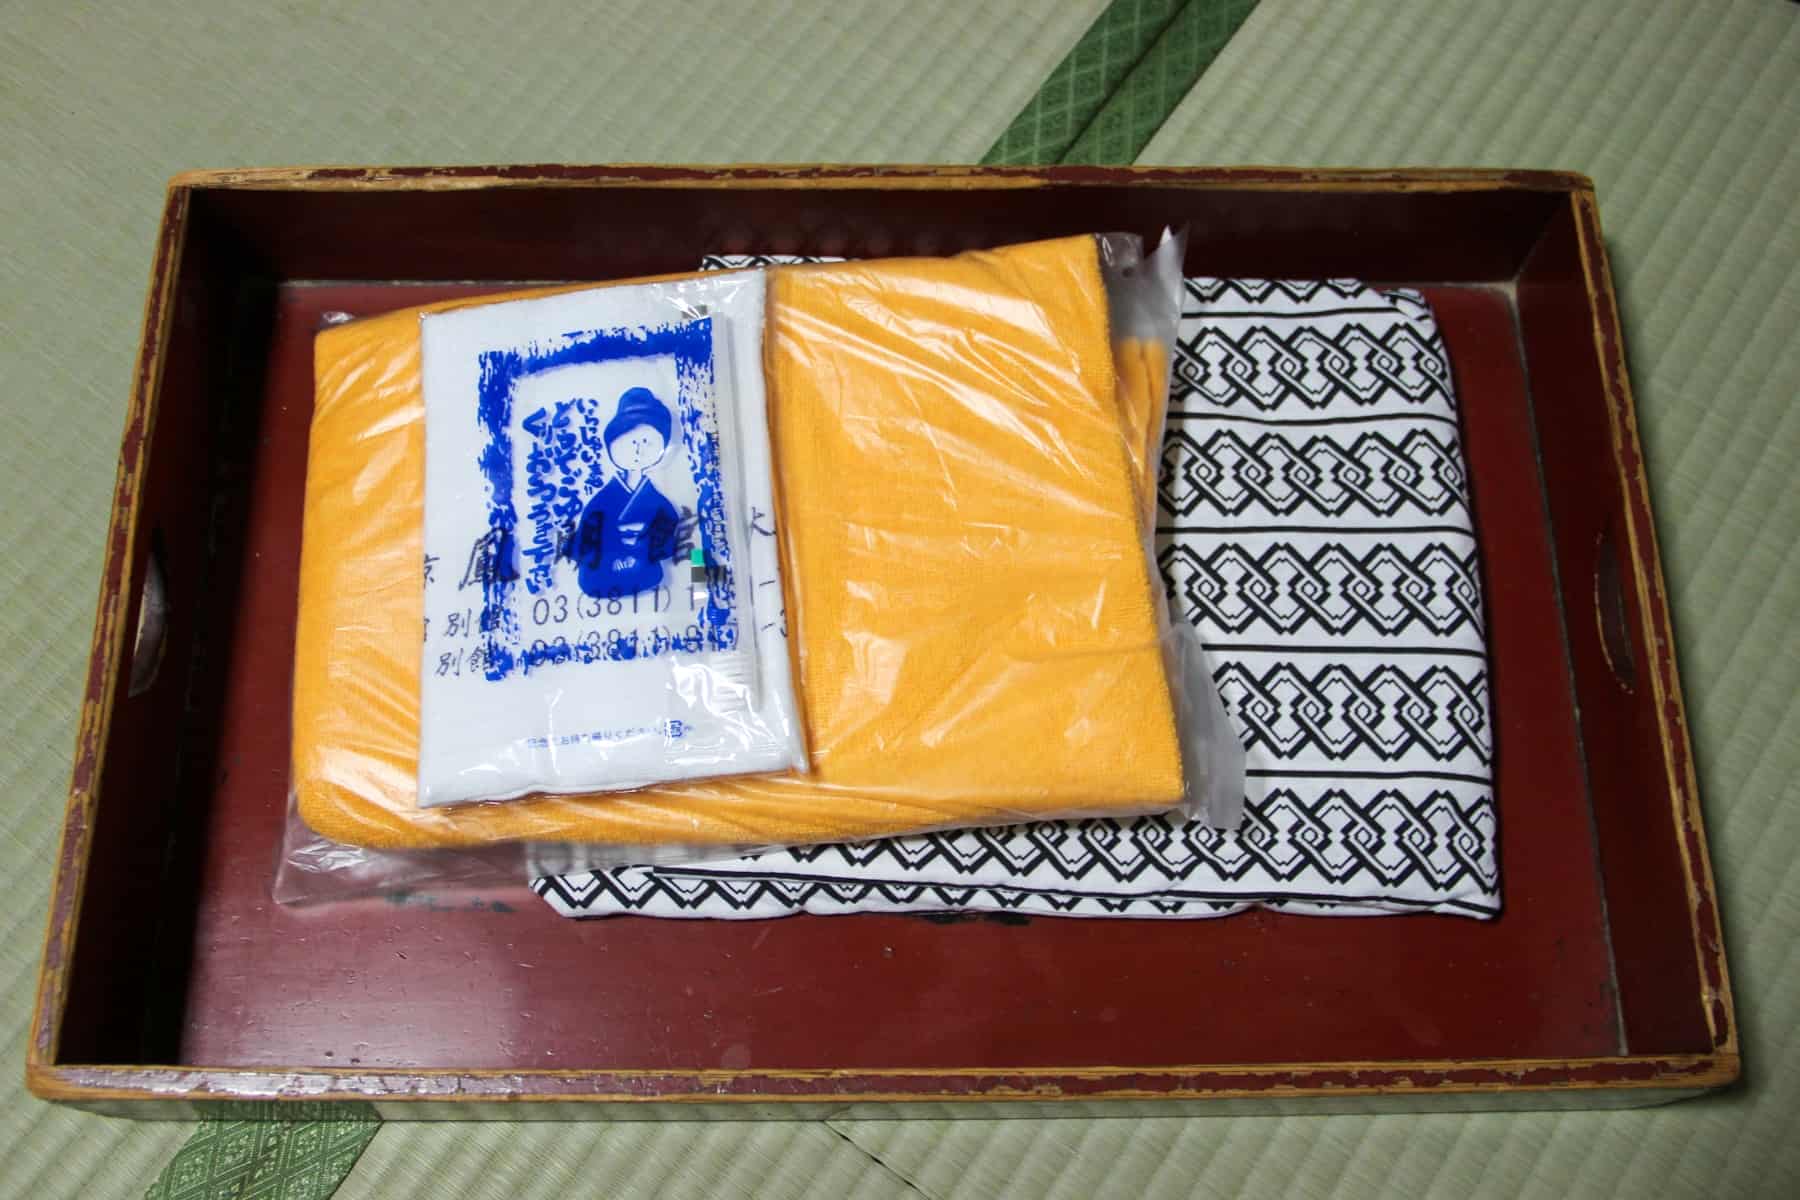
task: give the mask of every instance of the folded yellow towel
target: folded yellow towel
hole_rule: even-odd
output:
[[[850,839],[952,825],[1168,808],[1182,797],[1181,767],[1138,508],[1153,475],[1141,424],[1121,433],[1121,405],[1142,423],[1152,408],[1141,362],[1116,376],[1094,241],[1072,238],[944,259],[905,259],[786,268],[771,275],[765,349],[789,602],[813,771],[809,776],[739,777],[588,797],[556,796],[441,809],[416,808],[423,420],[416,308],[327,330],[316,341],[317,392],[307,493],[294,711],[294,784],[301,816],[316,832],[343,842],[385,848],[470,845],[522,839],[628,844],[743,845]]]

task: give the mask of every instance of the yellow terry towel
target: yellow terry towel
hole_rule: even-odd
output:
[[[1155,464],[1146,461],[1142,429],[1122,434],[1120,409],[1155,407],[1117,388],[1095,243],[1085,236],[942,259],[903,259],[787,268],[771,274],[765,350],[782,541],[812,774],[714,780],[592,797],[548,797],[439,809],[416,808],[423,420],[416,308],[327,330],[316,341],[317,391],[307,492],[294,710],[295,788],[301,817],[320,835],[381,848],[461,846],[524,839],[623,844],[745,845],[845,840],[947,826],[1168,808],[1182,798],[1181,766],[1138,507]]]

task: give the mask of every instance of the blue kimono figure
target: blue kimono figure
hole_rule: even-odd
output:
[[[651,482],[646,473],[666,455],[672,422],[669,410],[648,388],[634,387],[621,395],[616,413],[602,432],[608,457],[620,471],[593,496],[583,510],[571,546],[582,593],[598,599],[618,599],[658,587],[664,582],[664,563],[683,554],[681,520],[674,506]]]

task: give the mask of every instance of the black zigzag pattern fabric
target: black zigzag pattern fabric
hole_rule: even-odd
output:
[[[1249,759],[1245,821],[1238,830],[1217,831],[1174,814],[1119,820],[1053,822],[783,850],[698,866],[562,872],[547,862],[534,886],[558,911],[574,916],[766,917],[805,913],[981,911],[1064,916],[1211,917],[1259,906],[1326,915],[1429,911],[1488,917],[1500,908],[1481,583],[1447,352],[1425,299],[1411,291],[1375,291],[1355,281],[1189,280],[1172,376],[1171,414],[1161,462],[1158,556],[1174,612],[1198,626]],[[709,269],[751,267],[795,260],[762,256],[707,259]]]
[[[1328,540],[1309,553],[1281,541],[1256,549],[1234,540],[1205,541],[1177,536],[1159,551],[1163,578],[1180,612],[1203,615],[1208,624],[1231,636],[1316,634],[1333,638],[1362,633],[1393,638],[1417,631],[1429,636],[1444,637],[1479,629],[1481,620],[1477,561],[1472,540],[1434,541],[1415,547],[1380,541],[1358,551]]]
[[[747,255],[707,255],[702,258],[701,270],[706,271],[752,269],[794,264],[844,261],[840,258],[824,257],[803,257],[767,254],[751,254]]]
[[[1273,519],[1304,513],[1336,519],[1364,517],[1377,522],[1415,513],[1438,518],[1452,516],[1462,509],[1466,485],[1453,428],[1401,421],[1388,422],[1390,428],[1355,427],[1325,431],[1309,430],[1298,439],[1290,431],[1179,419],[1167,433],[1163,451],[1159,494],[1163,515],[1175,522],[1207,512],[1235,517],[1257,514]],[[1185,408],[1177,416],[1197,415]]]
[[[1486,683],[1483,667],[1438,662],[1416,670],[1401,664],[1381,664],[1364,671],[1349,663],[1328,661],[1311,668],[1287,657],[1291,650],[1247,652],[1217,669],[1217,680],[1239,724],[1247,752],[1263,749],[1271,759],[1285,762],[1311,758],[1336,763],[1374,762],[1389,765],[1422,760],[1480,770],[1487,766]]]

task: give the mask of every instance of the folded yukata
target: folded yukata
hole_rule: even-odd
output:
[[[1423,296],[1407,290],[1377,291],[1355,281],[1303,282],[1188,279],[1161,462],[1159,558],[1174,612],[1200,628],[1220,688],[1249,755],[1245,824],[1226,832],[1174,815],[1038,823],[809,847],[697,865],[542,875],[533,887],[565,916],[771,917],[803,913],[994,911],[1079,916],[1206,917],[1260,907],[1329,915],[1432,911],[1491,918],[1500,908],[1487,669],[1478,564],[1447,349]]]
[[[418,331],[421,312],[469,311],[479,301],[430,306],[325,330],[316,342],[318,391],[309,470],[295,690],[294,785],[300,819],[326,839],[382,850],[480,845],[526,840],[635,846],[799,844],[1054,815],[1164,811],[1183,800],[1185,785],[1136,477],[1120,430],[1105,295],[1094,238],[1077,237],[943,259],[904,259],[799,268],[770,275],[764,359],[790,634],[811,773],[678,781],[612,794],[530,796],[491,804],[420,805],[421,488],[426,479]]]

